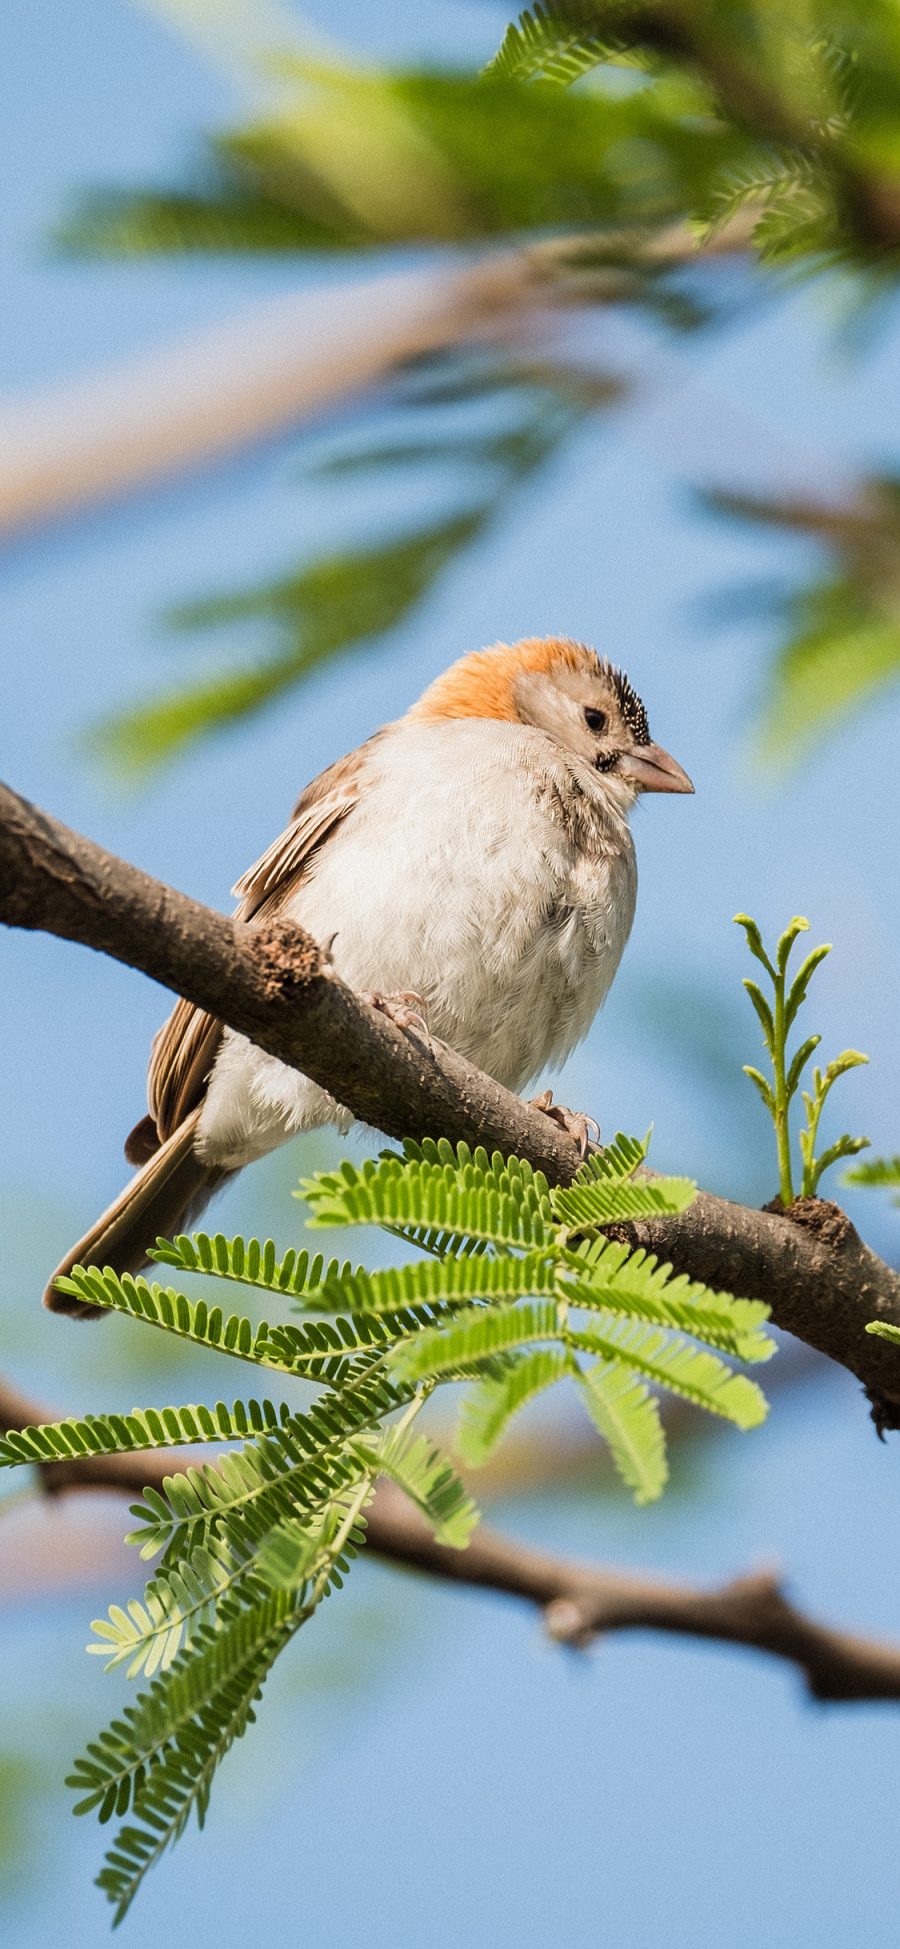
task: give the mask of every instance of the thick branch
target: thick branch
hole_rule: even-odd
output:
[[[222,917],[111,855],[0,786],[0,921],[40,929],[98,949],[136,968],[203,1007],[327,1089],[357,1117],[394,1137],[439,1134],[524,1156],[556,1183],[571,1180],[578,1162],[575,1146],[561,1129],[441,1044],[403,1032],[349,990],[328,965],[327,956],[301,929],[282,924],[257,928]],[[900,1321],[900,1277],[865,1247],[843,1212],[819,1200],[800,1201],[790,1213],[760,1212],[702,1193],[684,1215],[630,1228],[630,1237],[690,1275],[733,1292],[767,1300],[776,1323],[853,1371],[886,1408],[889,1421],[900,1408],[900,1362],[895,1348],[864,1333],[866,1322],[877,1317]]]
[[[284,922],[255,927],[224,917],[131,867],[0,786],[0,921],[53,934],[98,949],[180,993],[330,1091],[354,1116],[394,1137],[443,1133],[453,1141],[471,1139],[529,1156],[560,1181],[572,1176],[578,1164],[575,1144],[562,1130],[445,1047],[400,1031],[387,1016],[364,1003],[333,973],[326,955],[303,929]]]
[[[764,1299],[771,1307],[775,1324],[849,1369],[868,1389],[887,1426],[896,1426],[896,1411],[900,1409],[900,1363],[890,1345],[865,1333],[866,1323],[879,1317],[900,1322],[900,1276],[865,1245],[846,1214],[838,1206],[820,1199],[798,1199],[786,1216],[779,1207],[760,1212],[701,1191],[686,1213],[628,1227],[629,1242],[640,1245],[712,1287]]]
[[[556,1641],[583,1649],[601,1634],[624,1630],[649,1630],[745,1646],[782,1659],[800,1669],[812,1694],[821,1700],[900,1700],[900,1645],[857,1637],[813,1622],[789,1603],[772,1572],[756,1572],[710,1590],[599,1566],[577,1564],[480,1527],[464,1552],[437,1544],[426,1521],[392,1483],[381,1483],[367,1515],[367,1547],[391,1563],[449,1582],[498,1592],[530,1602],[542,1612],[549,1633]],[[78,1457],[39,1468],[44,1492],[54,1495],[91,1490],[137,1495],[147,1486],[161,1488],[167,1475],[187,1468],[196,1458],[189,1453],[155,1452],[144,1454]],[[0,1427],[21,1429],[51,1418],[49,1413],[0,1382]]]

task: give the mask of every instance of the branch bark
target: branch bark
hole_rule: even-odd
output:
[[[900,1699],[900,1645],[857,1636],[817,1623],[790,1603],[775,1573],[760,1570],[708,1589],[602,1566],[574,1563],[480,1526],[464,1552],[437,1544],[426,1521],[393,1483],[381,1482],[367,1513],[367,1549],[393,1564],[450,1583],[502,1593],[537,1607],[553,1640],[583,1651],[600,1636],[617,1631],[648,1630],[746,1647],[781,1659],[798,1669],[815,1698],[835,1702]],[[156,1451],[143,1454],[77,1457],[38,1467],[42,1488],[50,1497],[89,1490],[138,1496],[147,1485],[161,1489],[167,1476],[187,1469],[197,1458],[189,1452]],[[0,1381],[0,1427],[22,1429],[53,1418],[52,1414]]]
[[[45,931],[104,952],[184,995],[327,1089],[359,1119],[396,1138],[439,1135],[523,1156],[555,1182],[568,1182],[579,1165],[575,1145],[562,1129],[441,1044],[401,1030],[348,989],[329,966],[327,954],[301,929],[283,924],[255,927],[224,917],[113,856],[0,785],[0,922]],[[628,1227],[628,1239],[708,1284],[767,1301],[776,1324],[857,1374],[875,1402],[882,1426],[900,1425],[900,1360],[894,1347],[864,1332],[869,1319],[900,1320],[900,1277],[866,1247],[843,1212],[822,1200],[799,1200],[788,1214],[772,1209],[760,1212],[702,1192],[684,1215]]]

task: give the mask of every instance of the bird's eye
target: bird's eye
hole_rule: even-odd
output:
[[[585,722],[589,730],[596,735],[601,735],[606,731],[608,723],[607,715],[603,711],[590,707],[585,707],[583,713]]]

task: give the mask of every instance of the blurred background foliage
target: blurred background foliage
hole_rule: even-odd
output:
[[[156,254],[365,253],[371,260],[403,246],[442,252],[495,244],[531,253],[545,310],[616,304],[678,332],[714,329],[723,312],[715,274],[722,255],[749,259],[757,272],[725,309],[774,301],[796,278],[843,280],[845,302],[871,313],[900,270],[900,82],[896,10],[890,0],[836,6],[829,0],[754,1],[725,9],[709,0],[551,1],[510,24],[499,49],[480,73],[380,69],[341,49],[267,52],[264,68],[272,103],[246,124],[208,138],[185,182],[166,188],[83,192],[57,229],[59,247],[82,256],[126,258]],[[549,462],[587,413],[621,394],[621,378],[564,364],[557,344],[554,360],[491,361],[473,349],[394,382],[403,429],[395,440],[342,446],[318,464],[319,480],[368,472],[376,495],[396,467],[457,468],[466,482],[453,507],[435,521],[360,547],[339,534],[328,554],[303,556],[267,587],[210,596],[182,606],[169,621],[186,632],[239,624],[253,646],[275,638],[269,653],[213,662],[209,673],[100,723],[88,743],[121,771],[149,771],[194,741],[257,711],[345,650],[376,644],[420,607],[446,569],[476,545],[517,489]],[[709,483],[706,501],[731,515],[814,536],[821,546],[818,574],[778,603],[776,652],[758,742],[767,756],[793,758],[900,673],[900,502],[895,483],[875,475],[833,502],[743,494]],[[301,30],[285,19],[288,43]]]

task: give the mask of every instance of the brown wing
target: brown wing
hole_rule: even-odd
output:
[[[277,915],[307,876],[315,855],[359,800],[368,755],[375,741],[374,737],[350,755],[332,765],[308,785],[298,801],[290,824],[232,889],[240,898],[236,916],[245,921],[260,921]],[[218,1020],[181,998],[153,1040],[148,1073],[149,1118],[143,1118],[126,1140],[126,1156],[135,1164],[145,1162],[202,1100],[222,1035],[222,1027]]]
[[[148,1071],[148,1099],[150,1118],[156,1127],[157,1144],[164,1142],[201,1100],[218,1048],[222,1031],[218,1020],[183,999],[179,999],[169,1017],[154,1037]],[[133,1131],[129,1144],[138,1135]]]

